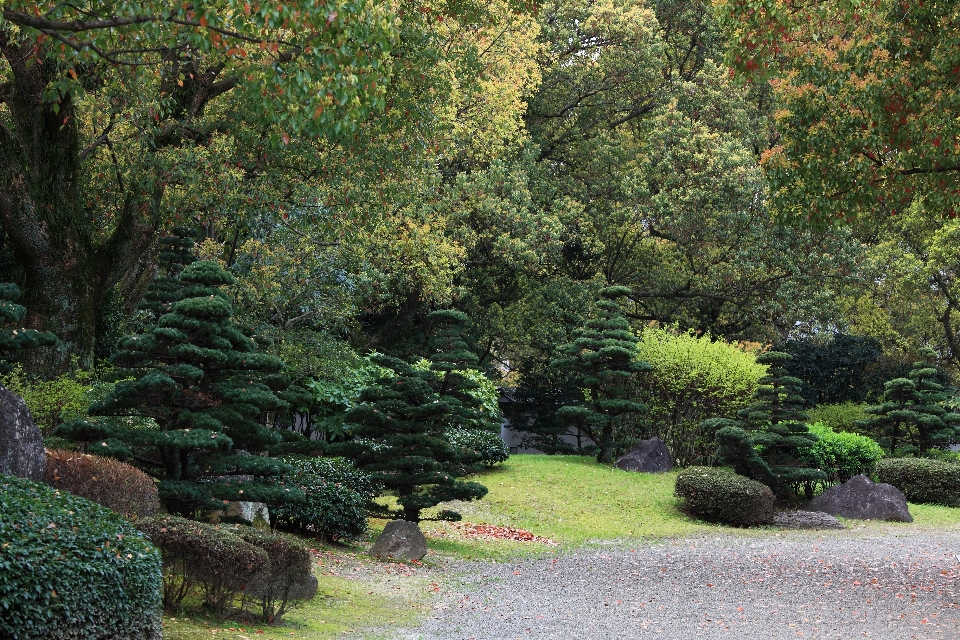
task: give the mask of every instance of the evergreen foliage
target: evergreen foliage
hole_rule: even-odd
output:
[[[57,343],[57,337],[50,333],[20,327],[19,324],[26,312],[26,307],[15,302],[21,297],[20,289],[13,283],[5,282],[0,284],[0,374],[9,374],[13,369],[13,362],[21,350],[44,346],[51,346]]]
[[[596,304],[599,312],[597,317],[586,322],[585,326],[574,331],[574,340],[559,349],[560,354],[551,364],[555,368],[569,373],[582,395],[556,412],[558,420],[575,425],[598,446],[597,460],[604,463],[611,462],[614,448],[614,426],[618,418],[627,414],[643,412],[646,406],[634,400],[631,385],[636,374],[650,369],[649,365],[636,359],[637,340],[615,299],[630,293],[628,288],[614,286],[600,290],[600,299]]]
[[[951,396],[945,386],[937,382],[938,371],[935,364],[936,354],[932,349],[925,347],[917,351],[921,359],[915,362],[908,378],[895,378],[887,382],[881,404],[869,407],[865,411],[870,416],[857,422],[858,426],[878,434],[878,442],[894,455],[924,455],[932,448],[952,443],[960,433],[960,415],[948,411],[942,404]]]
[[[766,484],[781,498],[790,497],[801,485],[811,490],[812,483],[827,479],[823,471],[805,466],[800,451],[816,443],[817,437],[811,434],[806,424],[807,416],[802,410],[801,380],[788,375],[784,365],[791,357],[788,353],[771,351],[757,356],[757,363],[769,366],[767,374],[759,380],[759,385],[754,394],[754,403],[737,413],[739,420],[715,418],[705,421],[704,428],[715,431],[720,462],[731,465],[739,474]]]
[[[144,333],[126,339],[112,358],[118,381],[103,400],[92,405],[90,413],[97,416],[132,416],[152,418],[160,429],[127,429],[105,420],[74,421],[58,427],[58,434],[73,440],[93,443],[92,452],[129,461],[159,480],[160,497],[171,513],[189,514],[197,510],[218,508],[217,500],[244,500],[274,503],[298,496],[297,492],[278,487],[268,480],[287,470],[284,464],[254,454],[281,440],[274,431],[259,423],[262,413],[283,409],[286,405],[265,382],[280,373],[284,365],[279,358],[258,352],[256,342],[233,323],[230,298],[219,288],[232,282],[232,276],[213,261],[200,261],[178,268],[188,261],[180,241],[169,242],[178,250],[164,253],[167,274],[181,270],[175,281],[165,274],[154,288],[149,304],[163,314]],[[253,483],[233,476],[255,476]]]
[[[708,467],[693,466],[683,470],[678,474],[675,485],[675,495],[682,500],[687,510],[696,517],[709,522],[715,522],[744,527],[771,523],[774,514],[775,498],[769,487],[763,484],[732,473],[727,470]]]
[[[345,420],[351,424],[356,440],[330,444],[325,451],[330,455],[342,455],[353,459],[358,469],[370,474],[371,480],[396,493],[402,511],[397,516],[412,522],[420,522],[422,510],[449,500],[469,500],[483,497],[488,489],[477,483],[457,480],[463,453],[453,448],[442,431],[442,417],[450,411],[450,406],[430,386],[433,371],[419,371],[397,358],[379,355],[373,359],[377,364],[391,369],[396,375],[381,377],[376,384],[365,389],[361,394],[359,404],[347,413]]]
[[[482,399],[479,394],[480,384],[468,374],[478,366],[478,358],[470,349],[463,335],[468,319],[467,315],[460,311],[448,309],[431,312],[428,316],[432,331],[427,343],[427,355],[431,369],[436,375],[431,385],[447,408],[441,418],[446,428],[481,429],[499,434],[502,418],[499,411],[492,413],[484,410]]]
[[[823,404],[838,404],[846,402],[864,402],[871,392],[881,392],[881,389],[872,389],[874,381],[869,373],[883,363],[883,353],[876,338],[868,336],[854,336],[838,333],[826,344],[807,339],[789,340],[774,346],[774,350],[791,354],[792,358],[786,362],[785,366],[790,375],[803,381],[801,393],[808,406]]]

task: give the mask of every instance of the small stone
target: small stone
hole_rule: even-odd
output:
[[[831,515],[854,519],[871,519],[902,522],[912,522],[913,518],[909,512],[906,499],[901,491],[892,485],[884,483],[875,483],[866,476],[861,474],[840,485],[832,487],[806,505],[805,510],[826,512]]]
[[[0,385],[0,474],[12,475],[38,482],[43,482],[46,461],[41,432],[33,421],[25,402],[21,397]]]
[[[668,449],[659,438],[655,437],[647,440],[641,440],[632,451],[623,456],[616,461],[614,466],[622,470],[647,473],[658,473],[672,470],[674,465]]]
[[[772,524],[778,527],[789,529],[845,529],[844,525],[838,521],[835,517],[826,513],[818,511],[782,511],[774,514]]]
[[[408,561],[423,559],[427,552],[427,541],[416,523],[399,520],[394,520],[388,523],[369,552],[371,556],[384,560],[388,559]]]

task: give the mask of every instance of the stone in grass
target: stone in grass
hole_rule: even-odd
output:
[[[46,459],[40,430],[36,426],[23,399],[0,384],[0,474],[11,475],[38,482],[43,482]]]
[[[835,517],[826,513],[817,511],[782,511],[774,514],[773,519],[771,524],[778,527],[789,529],[845,529],[844,525],[838,521]]]
[[[672,470],[674,466],[669,452],[665,444],[659,438],[655,437],[647,440],[641,440],[634,449],[617,460],[614,466],[622,470],[649,473],[666,472]]]
[[[854,519],[871,519],[902,522],[912,522],[913,518],[909,512],[906,499],[901,491],[892,485],[884,483],[875,483],[866,476],[861,474],[840,485],[833,486],[807,504],[804,508],[809,511],[821,511],[836,516]]]
[[[427,549],[426,539],[416,523],[399,520],[394,520],[388,523],[369,552],[371,556],[384,560],[388,559],[409,561],[422,559],[426,555]]]

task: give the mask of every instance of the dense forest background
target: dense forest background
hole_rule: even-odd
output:
[[[60,344],[21,356],[22,374],[42,380],[96,370],[143,321],[142,297],[157,271],[158,240],[177,225],[194,230],[201,258],[217,260],[231,273],[235,317],[286,363],[288,374],[329,404],[348,386],[361,387],[371,350],[405,358],[424,352],[431,312],[452,307],[467,314],[464,337],[492,383],[537,396],[563,394],[563,377],[551,365],[563,344],[595,313],[594,299],[605,286],[627,287],[620,305],[636,331],[653,326],[807,354],[811,380],[828,371],[865,372],[872,382],[836,378],[832,390],[807,389],[810,402],[857,400],[908,368],[919,347],[931,347],[947,370],[959,364],[956,275],[960,266],[957,172],[957,18],[949,3],[813,3],[670,0],[574,0],[528,4],[510,0],[354,2],[269,7],[231,1],[170,9],[149,2],[86,6],[5,4],[0,30],[0,277],[23,290],[27,326],[55,333]]]

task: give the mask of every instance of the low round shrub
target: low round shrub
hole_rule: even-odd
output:
[[[808,425],[810,432],[819,438],[814,445],[798,450],[799,458],[811,466],[822,470],[826,473],[829,482],[845,482],[858,474],[873,475],[878,462],[883,456],[883,451],[879,444],[867,436],[845,432],[836,432],[829,426],[819,423]]]
[[[228,612],[237,595],[269,569],[270,561],[267,552],[233,534],[231,525],[217,526],[173,516],[160,516],[139,519],[135,524],[161,551],[163,559],[163,589],[164,603],[168,608],[175,609],[195,586],[199,586],[206,603],[221,620]]]
[[[921,458],[889,458],[879,461],[877,468],[877,475],[880,482],[890,484],[899,489],[909,502],[939,504],[952,507],[960,506],[960,465],[941,461]]]
[[[454,428],[446,432],[446,437],[455,450],[466,450],[471,451],[465,457],[481,464],[488,468],[505,461],[509,458],[509,447],[499,434],[479,429]]]
[[[45,480],[47,484],[85,498],[126,516],[146,517],[158,513],[160,504],[156,485],[151,477],[131,465],[111,458],[59,450],[47,450],[46,455]]]
[[[104,639],[160,639],[161,557],[156,548],[128,522],[116,513],[87,500],[42,484],[0,474],[0,637],[15,640]]]
[[[269,624],[277,624],[293,602],[308,599],[315,595],[315,579],[311,581],[312,575],[311,570],[312,562],[309,550],[297,538],[277,533],[269,533],[239,524],[231,531],[245,541],[265,551],[269,559],[269,568],[260,574],[245,590],[245,600],[250,599],[258,606],[261,620]]]
[[[356,469],[351,462],[343,458],[311,458],[290,456],[280,458],[295,469],[282,479],[282,484],[302,491],[305,497],[302,502],[285,504],[274,507],[271,513],[277,526],[290,528],[318,536],[322,539],[332,541],[357,538],[367,531],[367,506],[379,489],[370,479],[368,475]]]
[[[744,527],[766,524],[773,520],[775,498],[770,488],[763,484],[722,469],[695,466],[686,468],[678,474],[675,486],[675,494],[684,501],[686,507],[692,515],[706,521]]]

